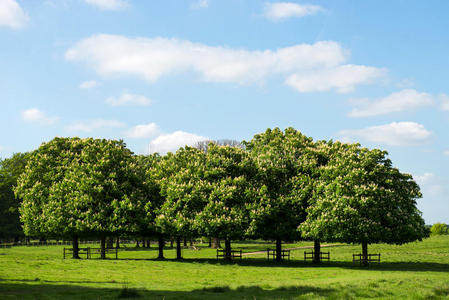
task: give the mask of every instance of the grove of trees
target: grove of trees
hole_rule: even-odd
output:
[[[24,235],[43,237],[61,237],[73,239],[73,257],[77,258],[78,238],[95,237],[101,239],[102,258],[105,257],[105,237],[133,236],[138,237],[157,237],[159,241],[159,257],[163,258],[164,238],[176,239],[177,259],[181,258],[181,240],[186,238],[207,237],[225,240],[225,258],[231,259],[231,240],[257,239],[276,240],[276,259],[281,260],[282,241],[306,239],[315,241],[315,253],[319,253],[320,242],[340,242],[361,244],[364,259],[368,253],[368,244],[375,243],[401,244],[421,239],[428,234],[415,200],[421,197],[419,187],[410,176],[394,168],[385,151],[363,148],[358,144],[347,144],[330,141],[315,141],[292,128],[284,130],[270,128],[246,142],[202,143],[197,147],[185,147],[166,155],[134,155],[122,141],[100,139],[56,138],[24,156],[26,167],[22,164],[20,175],[10,175],[17,200],[10,196],[11,206],[19,209]],[[319,261],[319,255],[315,255],[315,261]]]

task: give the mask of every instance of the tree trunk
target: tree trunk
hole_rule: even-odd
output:
[[[193,244],[193,240],[194,239],[190,238],[190,245],[192,248]]]
[[[212,248],[212,239],[213,238],[209,237],[208,247],[211,248]]]
[[[187,239],[185,236],[183,240],[184,247],[187,247]]]
[[[73,259],[80,259],[79,254],[79,250],[78,237],[74,237],[73,240]]]
[[[227,238],[226,240],[225,238],[225,260],[229,260],[228,261],[232,259],[231,244],[231,240]]]
[[[314,252],[313,263],[319,263],[321,262],[320,251],[321,253],[320,245],[320,241],[316,240],[314,242]]]
[[[162,235],[159,235],[158,246],[159,253],[158,255],[158,259],[164,259],[164,253],[163,255],[164,247],[164,239]]]
[[[174,244],[174,242],[173,238],[171,238],[170,243],[170,248],[173,248]]]
[[[282,259],[282,240],[278,238],[277,240],[276,238],[276,261],[281,261]]]
[[[108,237],[107,240],[107,249],[112,249],[113,247],[113,243],[114,241],[112,237]]]
[[[176,239],[176,259],[182,259],[181,246],[181,237],[178,236]]]
[[[120,238],[117,238],[116,241],[116,248],[119,249],[120,247]]]
[[[146,248],[150,248],[150,242],[152,241],[148,240],[147,239],[147,243]]]
[[[368,265],[368,244],[365,242],[363,242],[362,245],[362,264],[364,265]]]
[[[100,257],[101,259],[105,259],[106,257],[106,241],[105,237],[101,237],[101,244],[100,248],[101,247],[100,251],[101,255]]]
[[[217,238],[212,238],[212,248],[221,248],[220,240]]]
[[[140,247],[139,244],[139,240],[136,241],[136,246],[134,247],[139,248]]]

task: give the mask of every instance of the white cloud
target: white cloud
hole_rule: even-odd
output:
[[[449,111],[449,96],[446,94],[440,94],[439,97],[438,97],[441,103],[441,109],[444,111]]]
[[[396,87],[404,89],[405,88],[410,88],[414,86],[415,86],[415,80],[412,78],[406,78],[400,81],[401,82],[396,83]]]
[[[126,124],[116,120],[111,120],[95,119],[97,120],[93,120],[84,122],[79,122],[72,124],[67,127],[69,130],[74,131],[91,132],[99,129],[108,128],[120,128],[126,126]]]
[[[89,80],[91,81],[85,81],[80,84],[80,88],[84,89],[88,89],[96,87],[100,85],[97,81],[93,80]]]
[[[150,142],[150,149],[152,153],[158,152],[162,154],[166,154],[168,152],[174,152],[180,148],[186,146],[186,145],[191,146],[195,144],[200,141],[210,140],[209,138],[202,136],[182,131],[176,131],[169,134],[163,134],[159,136]]]
[[[426,130],[423,125],[413,122],[391,122],[393,123],[378,126],[374,126],[356,130],[344,130],[339,132],[343,139],[348,140],[354,140],[354,138],[360,138],[367,141],[380,144],[395,146],[407,146],[420,145],[427,142],[430,138],[432,134],[430,131]]]
[[[408,111],[416,109],[425,106],[432,105],[433,101],[432,96],[426,93],[420,93],[412,89],[405,89],[399,92],[393,93],[383,98],[371,101],[368,99],[355,99],[349,100],[353,103],[358,103],[359,107],[352,110],[348,115],[351,117],[365,117],[381,115],[397,112]]]
[[[95,6],[103,10],[121,10],[126,8],[129,7],[129,3],[127,1],[119,0],[84,0],[87,4]]]
[[[159,127],[154,123],[147,123],[149,124],[138,125],[130,129],[126,134],[127,137],[132,138],[148,138],[157,135],[159,132]]]
[[[24,27],[29,20],[29,17],[15,0],[0,0],[0,26],[4,26],[16,29]]]
[[[209,4],[208,1],[209,0],[198,0],[194,2],[191,4],[191,8],[193,9],[196,9],[207,8]]]
[[[286,83],[300,92],[321,92],[333,89],[340,93],[346,93],[354,91],[356,85],[373,83],[377,79],[384,76],[387,70],[361,65],[342,65],[337,67],[318,70],[310,72],[301,72],[291,75],[286,79]]]
[[[310,15],[314,15],[319,12],[323,11],[322,7],[315,5],[303,5],[295,3],[289,2],[279,2],[275,3],[266,3],[265,5],[264,16],[268,19],[275,21],[282,21],[292,17],[302,17]]]
[[[423,175],[419,175],[413,176],[415,180],[418,184],[423,189],[423,193],[428,193],[433,196],[440,194],[443,190],[443,180],[437,176],[432,173],[424,173]]]
[[[427,224],[431,224],[437,222],[444,222],[449,220],[448,217],[449,211],[448,200],[449,188],[448,190],[449,183],[448,179],[430,172],[427,172],[421,175],[414,175],[413,177],[420,187],[424,198],[417,201],[418,207],[423,213],[423,216]]]
[[[56,122],[58,118],[56,117],[49,117],[43,112],[36,108],[30,108],[32,109],[28,109],[21,112],[21,116],[22,120],[30,122],[34,122],[48,125],[52,124]]]
[[[435,180],[435,175],[432,173],[425,173],[422,175],[418,175],[414,176],[415,181],[419,184],[427,184]]]
[[[131,105],[135,105],[146,106],[151,104],[151,100],[145,96],[130,94],[125,93],[121,95],[121,96],[117,98],[113,97],[110,97],[106,99],[106,103],[107,103],[113,106]]]
[[[223,47],[214,47],[184,40],[161,38],[129,38],[122,36],[100,34],[81,40],[65,53],[66,60],[85,62],[103,76],[128,74],[142,77],[148,81],[153,82],[164,76],[179,73],[193,71],[199,74],[205,81],[218,82],[229,82],[243,84],[259,83],[274,75],[283,75],[289,77],[287,83],[301,92],[320,91],[326,91],[332,89],[342,92],[352,91],[357,84],[370,82],[384,74],[384,70],[373,67],[350,65],[342,65],[347,60],[348,54],[338,43],[330,41],[323,41],[312,44],[301,44],[276,50],[252,51]]]

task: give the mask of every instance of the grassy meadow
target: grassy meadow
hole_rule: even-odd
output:
[[[156,260],[157,248],[155,244],[149,249],[136,249],[131,245],[127,245],[127,250],[119,251],[119,259],[87,259],[75,260],[62,258],[62,246],[17,247],[0,249],[0,299],[108,299],[127,298],[150,299],[356,299],[366,298],[387,299],[449,299],[449,236],[435,236],[422,241],[399,246],[385,245],[369,245],[369,253],[381,253],[383,262],[364,267],[352,263],[352,253],[360,253],[361,245],[336,245],[322,250],[331,252],[331,262],[318,265],[303,261],[304,249],[292,250],[292,261],[279,263],[266,260],[266,254],[246,255],[242,259],[227,263],[215,259],[215,250],[202,245],[196,245],[196,249],[183,249],[184,260],[174,261],[175,249],[165,250],[166,260]],[[263,250],[272,245],[259,242],[233,243],[233,248],[249,252]],[[285,244],[283,248],[293,248],[313,245],[309,241],[293,244]]]

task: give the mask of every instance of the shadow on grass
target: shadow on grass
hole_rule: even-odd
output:
[[[110,281],[99,281],[79,280],[66,280],[62,281],[58,280],[42,280],[38,278],[32,279],[1,279],[0,277],[0,288],[2,284],[2,282],[21,282],[26,283],[47,284],[56,283],[77,284],[103,284],[116,283],[118,282],[114,280]]]
[[[340,268],[360,270],[383,271],[418,271],[426,272],[430,271],[437,272],[449,272],[449,264],[444,263],[422,262],[388,262],[372,263],[368,266],[362,266],[358,263],[354,263],[345,261],[339,261],[323,262],[319,264],[315,264],[310,262],[305,262],[301,260],[283,261],[279,262],[273,261],[268,261],[263,258],[250,258],[238,259],[230,261],[226,261],[222,259],[190,258],[184,258],[180,260],[172,259],[159,259],[155,258],[151,259],[137,258],[120,258],[117,260],[128,261],[161,261],[177,263],[197,263],[219,265],[233,265],[257,267],[306,268]]]
[[[157,290],[131,289],[121,284],[117,284],[110,288],[99,288],[62,284],[48,284],[44,282],[37,282],[33,284],[18,283],[12,279],[5,281],[0,281],[0,298],[16,299],[107,299],[128,298],[151,299],[259,299],[280,299],[300,297],[312,297],[316,298],[327,297],[337,291],[329,288],[320,288],[305,286],[289,286],[274,288],[267,286],[262,287],[258,286],[243,286],[233,289],[228,286],[212,286],[190,291],[173,291]],[[122,291],[126,290],[132,290],[132,293],[127,294]],[[122,297],[124,294],[129,296]]]

